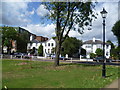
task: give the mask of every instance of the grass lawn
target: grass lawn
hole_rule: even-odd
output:
[[[9,88],[102,88],[109,84],[114,80],[118,78],[118,67],[116,66],[106,66],[107,78],[102,78],[101,76],[102,66],[100,65],[92,66],[94,65],[86,65],[74,64],[70,64],[62,65],[58,67],[54,67],[53,64],[53,62],[32,61],[18,60],[2,60],[2,87],[6,86]]]

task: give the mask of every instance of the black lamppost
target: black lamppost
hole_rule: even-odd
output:
[[[104,77],[106,77],[106,72],[105,61],[106,63],[105,56],[105,19],[107,15],[107,11],[103,8],[103,11],[100,12],[102,16],[103,20],[103,62],[102,73],[102,77],[106,78]]]

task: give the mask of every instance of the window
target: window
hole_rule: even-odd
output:
[[[54,46],[53,42],[52,44],[51,42],[51,46]]]
[[[86,48],[92,48],[92,46],[90,45],[86,45]]]
[[[50,46],[50,43],[48,43],[48,46]]]
[[[50,53],[50,49],[48,49],[48,53]]]
[[[102,48],[102,46],[101,45],[97,45],[97,48]]]

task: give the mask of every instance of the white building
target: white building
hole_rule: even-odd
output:
[[[89,40],[84,42],[82,48],[84,48],[86,50],[86,54],[87,58],[90,58],[90,53],[95,53],[95,52],[98,48],[103,49],[103,42],[99,40],[96,40],[94,37],[93,40]],[[105,54],[106,58],[109,58],[110,56],[111,45],[107,43],[105,45]]]
[[[42,42],[41,42],[36,39],[35,39],[30,42],[32,43],[28,43],[27,48],[27,50],[32,49],[35,47],[37,51],[39,47],[42,43],[43,47],[43,54],[45,57],[49,54],[50,54],[54,53],[52,51],[54,47],[55,49],[56,43],[54,39],[50,39],[46,41]]]

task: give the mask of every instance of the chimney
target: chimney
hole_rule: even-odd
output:
[[[93,37],[93,42],[95,42],[95,37]]]

